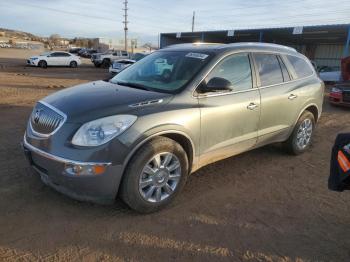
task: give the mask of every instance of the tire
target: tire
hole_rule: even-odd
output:
[[[76,61],[71,61],[69,65],[71,68],[76,68],[78,65]]]
[[[109,68],[109,67],[111,63],[109,59],[103,59],[101,66],[104,68]]]
[[[131,159],[124,175],[121,186],[120,195],[123,201],[132,209],[140,213],[149,213],[157,211],[163,208],[173,201],[176,196],[182,189],[186,182],[189,170],[188,158],[184,150],[178,143],[171,139],[164,137],[158,137],[146,143],[139,149]],[[159,159],[160,165],[154,164],[158,161],[152,161],[153,157],[161,155]],[[168,155],[172,156],[166,165],[165,163]],[[164,171],[166,173],[173,168],[174,170],[163,176]],[[141,186],[141,181],[145,183],[143,189]],[[152,192],[147,200],[147,193]],[[154,173],[148,171],[158,170]],[[175,166],[181,166],[175,169]],[[150,169],[145,168],[152,166]],[[169,187],[173,188],[169,191]],[[163,165],[168,168],[162,167]],[[144,170],[148,170],[146,173]],[[161,188],[159,193],[159,188]]]
[[[43,60],[41,60],[40,62],[39,60],[38,66],[42,68],[47,68],[47,62]]]
[[[296,124],[292,133],[288,139],[285,143],[285,147],[288,153],[292,154],[293,155],[298,155],[304,153],[310,146],[312,142],[312,139],[315,127],[315,120],[314,116],[311,112],[307,111],[305,111],[300,117]],[[311,133],[309,128],[307,128],[310,124],[311,126]]]
[[[101,67],[101,64],[97,63],[94,63],[94,66],[97,68]]]

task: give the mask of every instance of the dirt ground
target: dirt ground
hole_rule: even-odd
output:
[[[331,146],[337,133],[350,131],[350,109],[331,107],[325,99],[324,111],[317,128],[311,150],[303,155],[295,157],[285,154],[278,145],[269,146],[227,159],[203,168],[191,176],[183,192],[169,208],[151,215],[137,215],[119,201],[113,206],[102,206],[74,201],[45,186],[30,168],[24,158],[20,145],[28,117],[36,100],[62,88],[80,83],[107,77],[107,69],[95,69],[87,60],[79,69],[51,68],[45,69],[24,67],[26,51],[0,50],[0,164],[1,168],[0,177],[0,261],[62,261],[73,260],[96,261],[326,261],[350,261],[350,192],[337,193],[327,190]]]

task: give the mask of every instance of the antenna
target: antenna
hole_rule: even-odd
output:
[[[125,50],[127,53],[128,47],[127,39],[128,25],[129,21],[127,19],[128,15],[127,10],[128,12],[128,0],[124,0],[124,9],[123,7],[124,13],[124,22],[123,20],[124,28],[124,36]]]

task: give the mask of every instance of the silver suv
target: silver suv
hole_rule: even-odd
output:
[[[322,110],[324,84],[318,77],[308,59],[291,48],[277,45],[256,43],[237,43],[225,45],[202,45],[188,44],[163,49],[153,53],[124,70],[108,82],[96,81],[60,91],[45,98],[37,103],[29,120],[24,139],[24,149],[32,166],[40,174],[42,181],[59,191],[76,199],[110,204],[118,195],[132,208],[140,212],[153,212],[170,203],[185,184],[189,174],[210,163],[271,143],[282,142],[290,153],[299,154],[307,150],[310,145],[314,129]]]
[[[100,53],[94,54],[91,56],[91,60],[95,67],[99,67],[108,68],[113,62],[114,61],[122,59],[129,58],[129,56],[128,52],[120,50],[109,50],[104,53]]]

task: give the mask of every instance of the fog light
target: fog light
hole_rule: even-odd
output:
[[[102,174],[106,171],[106,167],[103,165],[80,165],[70,164],[66,164],[65,169],[65,173],[76,176],[89,175],[98,175]]]

